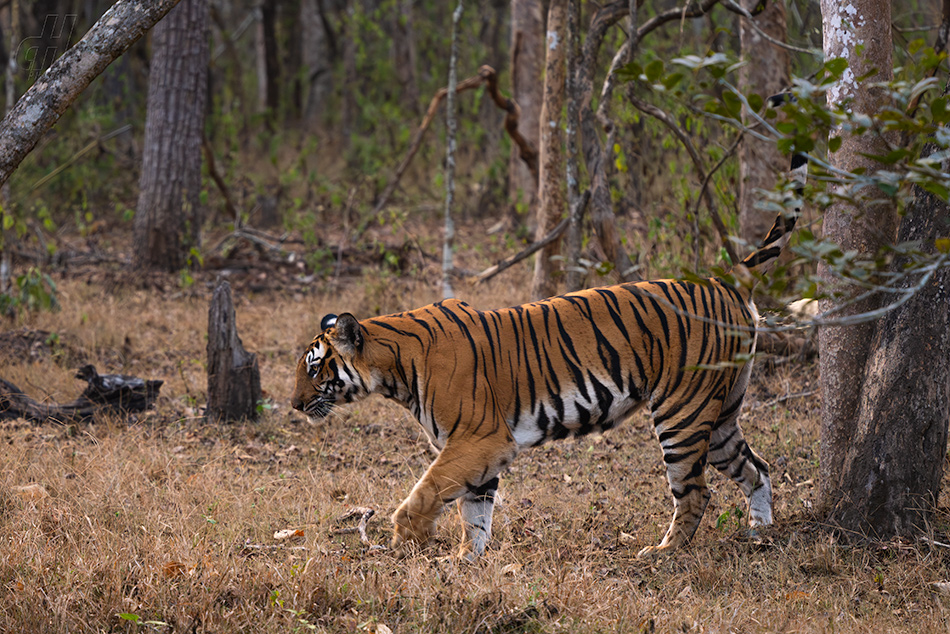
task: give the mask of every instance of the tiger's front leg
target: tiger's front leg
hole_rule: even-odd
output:
[[[425,545],[435,532],[437,519],[445,505],[455,500],[459,500],[459,510],[465,533],[458,556],[471,560],[483,553],[491,532],[491,520],[499,473],[510,464],[516,453],[516,447],[509,433],[498,437],[469,437],[462,439],[451,439],[392,517],[395,529],[391,545],[397,557],[406,556],[414,544]]]
[[[470,489],[458,501],[458,510],[464,532],[463,540],[458,555],[460,559],[472,561],[483,554],[491,535],[493,510],[499,479],[495,477],[481,486]]]

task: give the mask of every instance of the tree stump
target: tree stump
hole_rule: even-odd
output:
[[[237,332],[230,284],[226,281],[219,281],[214,291],[209,311],[207,352],[208,358],[208,399],[206,415],[211,418],[233,421],[257,418],[257,407],[262,397],[259,369],[256,355],[245,350]]]

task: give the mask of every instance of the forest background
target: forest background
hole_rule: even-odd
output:
[[[587,94],[576,120],[585,124],[574,155],[565,123],[560,138],[543,140],[551,31],[567,39],[571,2],[466,3],[457,38],[456,132],[453,263],[443,266],[447,134],[442,101],[430,102],[448,82],[454,4],[435,2],[210,2],[183,0],[176,28],[141,39],[89,85],[4,185],[0,374],[38,399],[62,403],[78,392],[73,374],[80,364],[166,381],[155,410],[135,417],[101,414],[93,422],[5,420],[0,465],[2,627],[10,631],[707,631],[946,630],[946,486],[939,486],[947,440],[944,414],[927,460],[937,480],[868,530],[867,515],[858,520],[862,540],[830,529],[848,521],[826,491],[822,401],[813,343],[773,332],[776,357],[761,364],[742,424],[775,471],[777,526],[763,539],[744,538],[739,493],[720,479],[704,526],[688,549],[664,560],[643,563],[633,555],[663,532],[669,498],[649,422],[637,417],[612,435],[551,446],[521,457],[503,486],[507,502],[489,555],[475,567],[444,560],[459,528],[449,516],[434,551],[400,563],[374,547],[387,541],[387,521],[373,518],[364,537],[343,528],[349,508],[370,508],[387,518],[430,458],[407,413],[375,399],[318,425],[288,410],[293,364],[326,313],[348,310],[364,318],[441,299],[446,273],[456,295],[484,308],[521,303],[574,285],[718,273],[763,236],[776,212],[790,203],[785,173],[790,150],[836,155],[835,126],[855,121],[824,104],[824,91],[849,69],[821,56],[824,7],[817,2],[644,2],[628,22],[631,3],[577,3],[578,49],[560,63],[575,86],[553,110],[568,118],[572,95]],[[902,153],[873,155],[887,166],[913,165],[926,139],[944,140],[947,12],[942,2],[888,4],[888,98],[904,112]],[[8,111],[49,65],[104,14],[109,2],[0,2]],[[820,238],[821,213],[839,201],[856,202],[818,178],[794,253],[759,302],[780,317],[790,297],[837,298],[820,290],[814,263],[835,261],[851,280],[881,273],[900,257],[916,258],[915,272],[941,269],[941,225],[931,261],[895,240],[864,258],[827,248]],[[208,303],[218,278],[231,281],[243,344],[258,355],[264,391],[250,420],[227,424],[204,417]],[[494,266],[547,234],[572,211],[582,215],[575,251],[529,257],[487,279]],[[181,214],[167,253],[151,259],[154,242],[139,242],[150,190]],[[914,181],[946,203],[946,178],[897,178],[875,172],[875,184],[904,215],[914,205]],[[160,117],[149,137],[150,85],[160,75],[192,111],[186,118]],[[800,98],[783,129],[763,98],[794,86]],[[161,154],[192,138],[191,148],[173,161]],[[418,136],[432,102],[438,108],[425,136]],[[871,131],[885,139],[884,118],[875,112]],[[930,297],[931,321],[947,308]],[[930,399],[946,409],[945,385]],[[580,187],[569,190],[571,157]],[[752,131],[778,130],[757,144]],[[559,148],[562,162],[544,163]]]

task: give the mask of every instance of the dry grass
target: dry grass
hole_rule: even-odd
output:
[[[455,513],[446,513],[436,545],[401,562],[381,550],[370,550],[336,518],[356,504],[376,509],[367,534],[376,545],[388,543],[390,515],[432,458],[409,413],[379,398],[347,407],[319,426],[287,410],[294,361],[326,311],[404,308],[432,300],[437,273],[427,270],[414,281],[369,274],[345,290],[253,295],[236,288],[238,323],[245,346],[259,354],[263,384],[274,405],[257,424],[209,424],[197,415],[203,399],[208,287],[178,295],[62,280],[62,312],[32,316],[21,325],[58,332],[64,353],[32,362],[4,362],[0,375],[36,396],[68,401],[83,387],[71,375],[80,356],[107,370],[166,380],[159,408],[130,422],[107,418],[84,426],[36,425],[11,420],[0,427],[0,632],[277,632],[316,631],[472,632],[947,632],[947,600],[930,585],[949,579],[950,550],[921,543],[847,547],[837,544],[809,516],[817,473],[817,396],[776,402],[776,398],[816,388],[815,368],[793,362],[770,370],[760,364],[742,423],[753,446],[772,464],[777,524],[757,540],[747,538],[735,519],[743,501],[735,486],[710,472],[715,497],[690,548],[657,561],[637,561],[635,552],[660,540],[672,508],[651,426],[641,414],[606,436],[551,444],[521,455],[503,481],[494,539],[486,556],[475,565],[459,565],[448,559],[460,536]],[[458,289],[465,298],[485,307],[521,302],[525,267],[484,289]],[[275,542],[276,530],[301,529],[300,537]]]

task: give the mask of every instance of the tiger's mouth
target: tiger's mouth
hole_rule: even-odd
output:
[[[333,407],[333,402],[327,400],[321,397],[317,397],[306,404],[302,411],[310,417],[314,419],[320,419],[324,418],[329,414]]]

